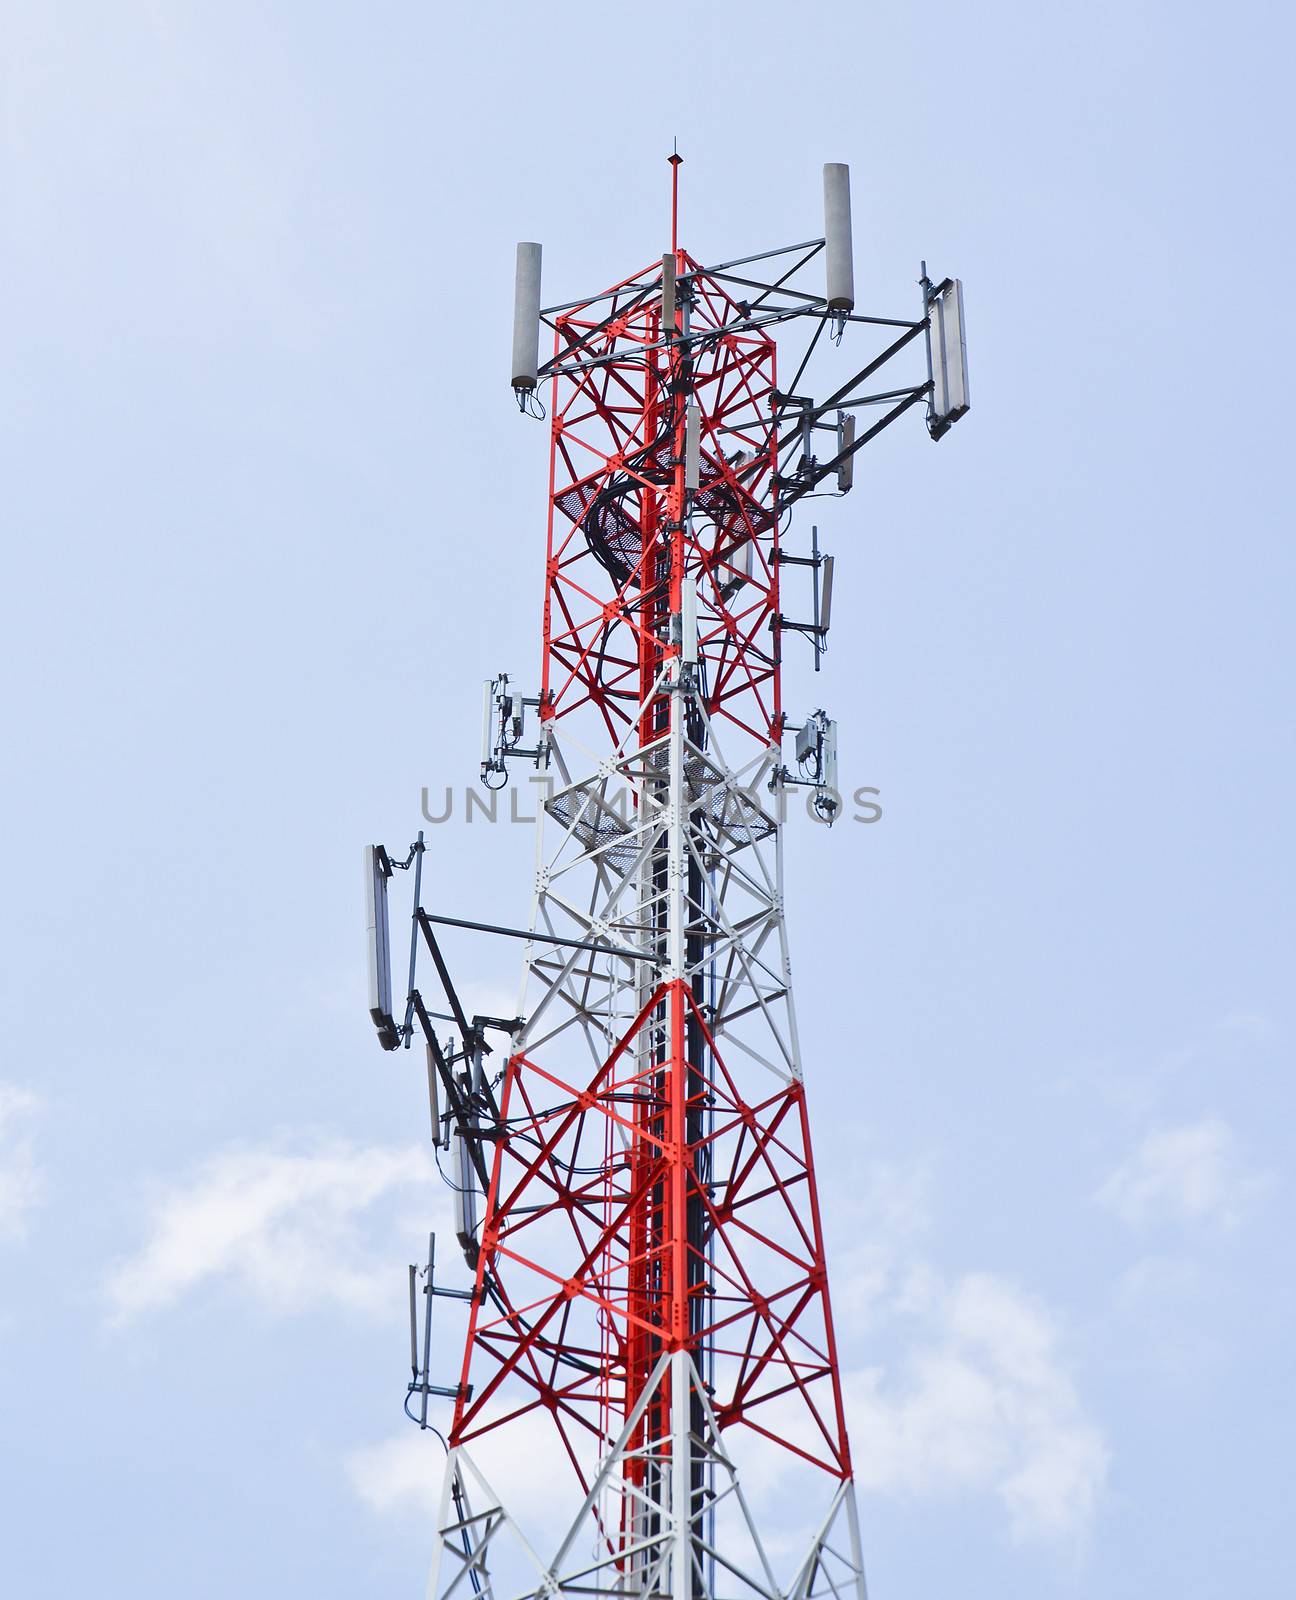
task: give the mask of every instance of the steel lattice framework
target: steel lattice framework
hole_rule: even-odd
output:
[[[677,312],[676,339],[663,329],[660,262],[590,304],[559,315],[556,322],[553,435],[543,693],[546,715],[556,720],[589,703],[601,712],[608,737],[618,744],[628,724],[659,712],[652,693],[669,648],[662,622],[686,572],[698,580],[702,657],[708,681],[698,688],[708,712],[766,744],[776,737],[780,711],[777,643],[770,626],[779,604],[774,480],[778,470],[775,341],[766,332],[742,330],[738,306],[683,250],[674,253],[675,278],[689,296]],[[683,485],[685,396],[696,402],[700,421],[700,483],[687,492]]]
[[[551,447],[538,763],[547,774],[521,1004],[502,1073],[483,1071],[481,1019],[461,1021],[463,1075],[449,1068],[416,989],[400,1033],[408,1040],[416,1012],[447,1088],[461,1184],[485,1192],[479,1234],[460,1232],[475,1272],[459,1383],[424,1392],[454,1397],[431,1597],[572,1593],[698,1600],[728,1594],[791,1600],[864,1593],[864,1578],[784,922],[782,799],[794,777],[783,764],[782,644],[789,630],[825,634],[783,616],[779,576],[792,557],[780,545],[792,504],[831,476],[845,488],[855,450],[924,398],[934,437],[949,427],[931,357],[932,308],[950,286],[924,284],[920,319],[874,319],[796,284],[824,239],[709,269],[677,244],[678,157],[673,159],[672,251],[604,293],[543,313],[554,339],[545,367]],[[489,1440],[524,1439],[539,1474],[567,1474],[571,1503],[549,1553],[490,1482],[482,1464]],[[822,333],[851,323],[885,329],[889,345],[819,407],[794,393]],[[752,1460],[812,1515],[796,1567],[776,1575],[742,1479]],[[928,369],[907,387],[868,394],[859,385],[924,334]],[[811,331],[789,391],[780,391],[775,332],[789,322]],[[884,408],[880,420],[859,435],[842,420],[864,405]],[[428,914],[414,914],[449,983]],[[815,459],[816,429],[832,434],[831,459]],[[774,260],[770,282],[740,273]]]

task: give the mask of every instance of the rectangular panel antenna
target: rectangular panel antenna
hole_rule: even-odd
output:
[[[822,562],[822,587],[820,597],[819,615],[817,619],[817,628],[822,640],[830,628],[833,586],[834,556],[825,555]]]
[[[434,1147],[442,1145],[443,1136],[439,1106],[439,1074],[434,1047],[431,1042],[426,1041],[426,1054],[431,1136]]]
[[[454,1217],[455,1233],[469,1266],[475,1267],[478,1250],[476,1237],[478,1182],[467,1139],[457,1128],[453,1135]]]
[[[696,665],[698,658],[697,585],[694,576],[685,576],[681,581],[681,651],[683,660],[688,666]]]
[[[662,312],[661,331],[664,338],[670,339],[675,332],[676,314],[676,261],[673,253],[665,253],[662,259]]]
[[[685,429],[685,489],[698,490],[700,482],[700,457],[701,411],[696,402],[690,402],[686,408]]]
[[[955,279],[941,293],[933,297],[931,305],[931,341],[933,376],[933,411],[936,421],[947,427],[966,413],[970,407],[961,279]]]
[[[484,681],[483,696],[482,731],[482,749],[481,762],[484,769],[492,761],[494,740],[494,715],[495,679],[488,679]]]
[[[392,867],[382,846],[367,846],[365,850],[366,922],[368,949],[369,1013],[378,1031],[379,1041],[383,1049],[395,1049],[399,1043],[399,1035],[392,1013],[391,965],[387,889]]]
[[[837,450],[838,456],[843,456],[836,469],[837,490],[842,493],[848,493],[853,485],[854,454],[843,455],[854,443],[856,428],[856,422],[853,413],[843,411],[838,414],[838,429]]]
[[[837,742],[837,725],[834,719],[826,719],[823,725],[819,779],[821,787],[837,792],[838,783]]]

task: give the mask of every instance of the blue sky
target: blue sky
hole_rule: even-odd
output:
[[[404,1266],[445,1209],[420,1144],[425,1114],[415,1064],[379,1054],[365,1016],[358,858],[363,842],[406,843],[418,825],[419,789],[473,781],[482,677],[537,672],[543,552],[544,433],[517,420],[506,388],[513,241],[543,239],[547,291],[564,298],[636,270],[666,244],[665,152],[685,153],[683,243],[713,260],[816,233],[820,163],[853,164],[859,299],[881,314],[910,314],[919,257],[966,282],[973,412],[935,449],[916,420],[870,445],[851,496],[821,519],[837,563],[833,650],[823,678],[790,671],[788,702],[820,697],[841,723],[843,777],[882,790],[879,824],[789,828],[789,918],[874,1597],[1275,1594],[1291,1589],[1292,1270],[1291,543],[1286,406],[1290,19],[1279,5],[703,6],[676,12],[680,47],[665,49],[665,16],[620,8],[81,3],[3,5],[3,424],[7,903],[0,977],[0,1563],[23,1597],[421,1593],[438,1447],[402,1422]],[[428,868],[440,904],[513,923],[527,912],[530,830],[446,824]],[[512,955],[463,939],[451,953],[479,1002],[514,991]]]

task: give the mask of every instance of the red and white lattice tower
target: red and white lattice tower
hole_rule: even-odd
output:
[[[822,644],[828,617],[789,624],[779,592],[795,558],[780,548],[791,503],[825,479],[846,488],[855,449],[908,406],[924,401],[936,436],[953,420],[943,324],[936,371],[876,396],[853,390],[907,343],[931,351],[934,316],[962,302],[923,277],[923,316],[912,321],[856,317],[832,217],[841,182],[829,178],[827,237],[791,248],[773,283],[756,282],[742,262],[706,269],[679,245],[603,294],[543,314],[554,335],[552,359],[514,379],[524,405],[547,396],[551,451],[538,762],[546,773],[521,1021],[492,1096],[492,1125],[475,1122],[485,1192],[467,1334],[454,1408],[430,1597],[527,1595],[864,1597],[864,1577],[784,920],[781,801],[796,772],[783,766],[782,643],[791,626]],[[775,329],[808,318],[815,337],[857,321],[883,328],[891,346],[820,407],[781,390]],[[558,1512],[539,1530],[512,1507],[498,1467],[512,1437]],[[796,292],[788,280],[827,244],[828,293]],[[816,730],[820,809],[834,810],[822,761],[826,720]],[[882,422],[856,436],[852,407],[885,406]],[[776,1483],[778,1539],[761,1537]],[[823,465],[813,455],[817,429],[832,439]],[[803,1541],[789,1560],[789,1529]]]

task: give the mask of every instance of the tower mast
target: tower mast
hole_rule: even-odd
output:
[[[671,250],[605,292],[541,312],[538,245],[520,245],[512,381],[522,411],[548,417],[551,457],[541,687],[533,699],[517,696],[505,676],[488,684],[482,777],[493,787],[523,757],[538,767],[545,792],[519,1018],[465,1018],[435,939],[440,917],[415,904],[412,938],[429,946],[460,1036],[441,1043],[414,980],[402,1027],[380,1003],[373,1012],[384,1044],[426,1038],[435,1140],[453,1152],[459,1241],[475,1277],[468,1292],[435,1286],[429,1255],[422,1354],[411,1268],[412,1396],[454,1401],[430,1595],[572,1593],[698,1600],[741,1594],[783,1600],[864,1593],[864,1575],[784,922],[782,834],[788,795],[801,788],[819,820],[837,817],[835,724],[821,711],[790,725],[781,704],[784,641],[807,635],[817,667],[830,627],[832,558],[784,548],[790,510],[805,494],[849,490],[856,451],[907,410],[925,401],[929,432],[939,438],[967,407],[960,285],[923,279],[920,318],[876,318],[855,314],[847,169],[825,167],[825,237],[707,268],[679,244],[679,154],[671,155]],[[822,405],[799,393],[823,334],[849,331],[886,344]],[[782,1571],[769,1555],[769,1511],[748,1501],[743,1472],[777,1473],[785,1505],[808,1510],[800,1559]],[[457,1384],[436,1385],[428,1377],[432,1296],[466,1299],[469,1317]],[[562,1529],[529,1526],[509,1440],[525,1440],[534,1473],[571,1482]],[[390,858],[371,851],[371,994],[381,995]],[[813,569],[813,615],[805,622],[784,614],[783,570]],[[805,334],[789,391],[779,388],[778,338]],[[491,1073],[485,1035],[494,1026],[511,1035],[503,1067]],[[928,358],[903,383],[869,381],[917,353]],[[552,329],[552,353],[540,366],[539,326]],[[867,430],[854,425],[864,407],[881,414]],[[794,1530],[774,1514],[780,1548]]]

